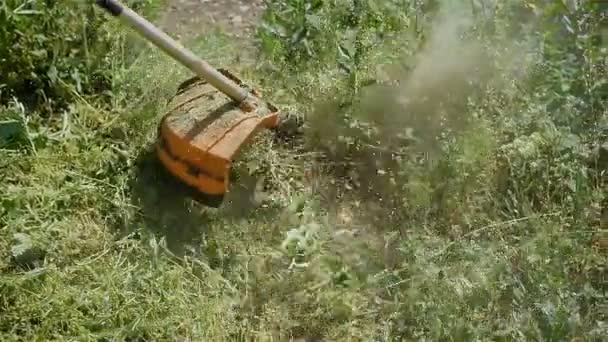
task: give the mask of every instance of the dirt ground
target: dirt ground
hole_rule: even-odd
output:
[[[246,41],[252,37],[255,24],[260,17],[263,9],[263,0],[169,0],[169,5],[164,15],[160,21],[161,27],[177,39],[184,41],[201,34],[206,30],[219,27],[237,39]]]

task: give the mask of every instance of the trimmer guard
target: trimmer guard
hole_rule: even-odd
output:
[[[278,109],[268,102],[256,101],[261,105],[257,108],[244,108],[199,77],[194,77],[181,84],[168,106],[169,110],[163,117],[159,129],[156,149],[158,157],[168,171],[194,190],[203,194],[205,204],[219,207],[229,186],[229,173],[233,159],[244,145],[248,143],[261,128],[272,128],[277,126],[279,122]],[[226,70],[218,70],[241,86],[247,88],[239,79]],[[252,95],[259,99],[259,92],[251,90]]]

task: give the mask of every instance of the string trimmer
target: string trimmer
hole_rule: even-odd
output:
[[[204,196],[197,196],[204,204],[214,207],[220,206],[229,185],[229,173],[233,160],[243,146],[249,142],[261,128],[276,128],[279,123],[278,109],[272,104],[261,99],[259,92],[249,87],[227,70],[214,68],[126,6],[115,0],[95,0],[98,5],[123,21],[149,41],[187,68],[194,72],[196,76],[180,85],[177,93],[170,102],[168,110],[161,120],[155,147],[156,155],[164,167],[182,183]]]

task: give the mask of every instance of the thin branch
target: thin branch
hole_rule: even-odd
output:
[[[529,216],[491,224],[474,230],[468,233],[461,236],[457,239],[451,242],[443,249],[431,257],[429,259],[433,259],[443,254],[450,248],[455,244],[461,241],[466,238],[484,231],[513,224],[531,220],[531,219],[544,217],[555,216],[559,214],[559,212],[553,212],[555,213],[544,214],[533,216]]]

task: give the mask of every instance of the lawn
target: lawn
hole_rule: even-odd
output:
[[[160,118],[180,82],[189,77],[189,72],[95,9],[98,22],[90,36],[65,23],[78,14],[69,9],[43,23],[28,19],[18,0],[0,6],[0,61],[10,58],[12,65],[0,68],[0,341],[76,340],[116,341],[173,340],[349,341],[436,340],[600,340],[608,334],[606,291],[608,256],[608,79],[606,75],[605,14],[591,3],[576,9],[541,1],[470,2],[364,1],[270,0],[257,32],[256,63],[244,63],[238,58],[240,47],[221,32],[207,32],[187,46],[214,65],[227,68],[261,89],[262,93],[304,126],[285,137],[264,130],[235,162],[235,184],[224,206],[214,210],[182,196],[149,154]],[[65,27],[43,38],[24,39],[15,30],[31,33],[43,27]],[[71,41],[81,49],[80,35],[99,40],[75,59]],[[163,6],[155,0],[138,9],[152,18]],[[39,58],[44,49],[56,59]],[[19,81],[31,73],[35,76],[29,83]],[[11,36],[20,44],[4,44]]]

